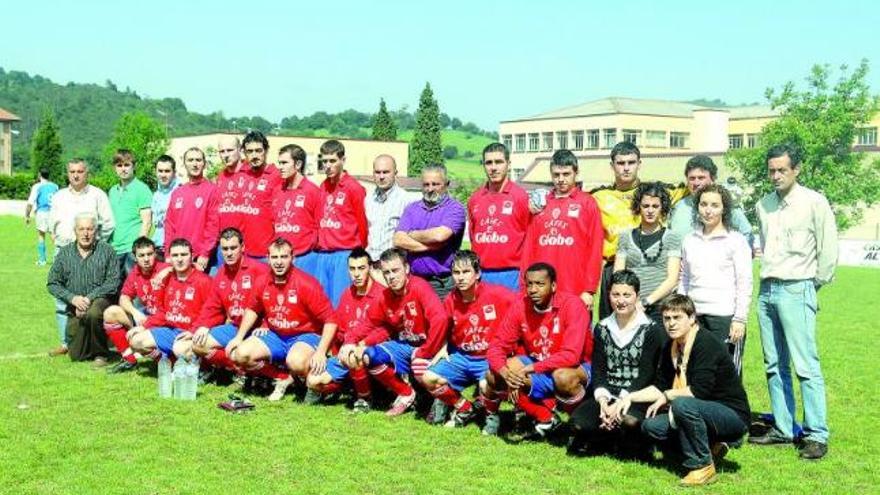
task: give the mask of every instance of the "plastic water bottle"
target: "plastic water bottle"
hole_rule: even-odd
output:
[[[185,387],[183,397],[184,400],[195,400],[197,395],[198,383],[198,376],[200,367],[200,363],[197,356],[193,355],[191,359],[187,361],[185,369]]]
[[[163,355],[158,364],[158,382],[159,398],[172,398],[172,370],[170,361],[167,356]]]
[[[186,362],[186,358],[178,358],[175,362],[173,368],[173,395],[175,399],[183,399],[185,391],[185,382]]]

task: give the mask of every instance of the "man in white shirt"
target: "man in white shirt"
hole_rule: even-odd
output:
[[[372,259],[378,261],[381,253],[392,247],[392,240],[401,216],[406,206],[420,199],[420,194],[404,190],[397,182],[397,166],[393,157],[384,153],[376,157],[373,163],[373,178],[375,186],[375,190],[365,198],[365,209],[368,222],[368,244],[366,249]],[[371,272],[373,279],[384,285],[384,280],[376,262]]]

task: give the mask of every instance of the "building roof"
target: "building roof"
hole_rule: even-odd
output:
[[[9,122],[20,121],[20,118],[14,114],[0,107],[0,121],[5,121]]]
[[[526,117],[504,121],[509,122],[566,118],[619,114],[646,115],[691,118],[694,111],[705,110],[728,111],[731,119],[739,119],[777,116],[778,112],[774,112],[767,106],[756,105],[739,107],[711,107],[670,100],[644,99],[616,97],[610,97],[566,107]]]

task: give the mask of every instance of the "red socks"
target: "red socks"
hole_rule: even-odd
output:
[[[371,388],[367,371],[364,367],[350,369],[350,376],[353,383],[353,387],[358,398],[366,398],[371,396]]]
[[[461,395],[453,389],[447,385],[443,385],[435,390],[430,391],[433,396],[437,399],[450,406],[454,408],[461,398]]]
[[[382,365],[376,368],[372,368],[368,371],[375,379],[392,392],[399,396],[408,396],[414,393],[413,388],[408,384],[402,380],[395,374],[394,370],[386,365]]]
[[[237,368],[234,362],[229,359],[224,348],[216,348],[205,356],[204,361],[217,368],[226,369],[232,371],[236,371]]]
[[[251,369],[246,369],[247,373],[258,376],[262,376],[273,379],[286,379],[290,377],[289,373],[266,361],[259,361],[255,367]]]
[[[104,329],[108,338],[114,345],[122,357],[122,358],[131,363],[135,363],[136,359],[133,354],[134,353],[129,352],[129,345],[126,338],[127,329],[123,325],[116,323],[108,323],[104,322]]]
[[[342,388],[341,384],[337,382],[330,382],[322,387],[320,393],[324,395],[329,395],[335,393],[340,392]]]
[[[497,414],[499,410],[500,402],[500,398],[490,398],[480,393],[479,399],[487,413],[492,414]]]
[[[553,399],[545,399],[539,402],[532,399],[522,392],[518,395],[517,404],[527,415],[539,422],[543,423],[551,421],[553,417],[552,409],[554,401]]]
[[[571,414],[579,403],[584,399],[586,393],[584,388],[580,387],[579,391],[574,395],[570,397],[564,397],[556,396],[557,402],[561,410],[569,414]]]

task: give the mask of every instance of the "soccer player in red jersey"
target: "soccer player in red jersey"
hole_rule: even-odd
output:
[[[486,353],[491,372],[487,374],[486,403],[488,414],[497,411],[497,403],[492,401],[493,391],[507,388],[516,404],[536,422],[534,429],[526,438],[544,438],[558,428],[560,422],[553,410],[557,399],[566,410],[572,410],[585,396],[584,384],[589,382],[592,338],[587,311],[582,301],[572,294],[557,290],[556,269],[545,263],[536,263],[527,268],[525,278],[527,295],[513,304],[495,334]]]
[[[370,412],[371,389],[367,369],[354,356],[354,350],[360,342],[345,343],[346,332],[354,332],[366,320],[370,307],[377,304],[382,294],[383,287],[371,277],[372,260],[364,248],[355,248],[349,256],[349,274],[352,280],[349,290],[343,293],[337,310],[337,320],[339,327],[336,340],[341,346],[336,356],[329,359],[324,373],[308,375],[307,384],[310,389],[322,394],[334,393],[340,389],[344,380],[350,376],[356,397],[353,407],[354,411],[360,413]]]
[[[241,205],[239,210],[241,225],[240,229],[246,239],[245,254],[249,257],[266,261],[268,246],[275,238],[272,203],[275,196],[280,192],[282,180],[278,170],[274,165],[267,163],[268,139],[259,131],[249,131],[242,140],[242,148],[247,162],[239,172],[239,181],[244,178],[241,194]]]
[[[347,332],[344,340],[346,344],[356,344],[351,357],[367,365],[370,373],[377,381],[397,395],[392,407],[385,413],[389,416],[399,416],[413,406],[416,397],[415,389],[400,377],[412,373],[418,381],[427,369],[431,360],[443,346],[449,319],[439,299],[429,283],[418,277],[410,275],[406,252],[397,248],[385,250],[380,258],[381,269],[387,285],[377,302],[370,307],[366,321],[357,328]]]
[[[601,215],[596,202],[591,195],[581,190],[577,183],[578,164],[575,155],[569,150],[558,150],[552,156],[550,166],[554,187],[546,196],[546,205],[541,212],[532,217],[528,231],[523,259],[523,267],[539,262],[543,262],[555,267],[566,267],[559,272],[558,290],[578,295],[590,311],[598,287],[601,274],[604,233],[602,228]]]
[[[366,195],[365,189],[344,170],[345,162],[345,150],[343,144],[335,140],[329,140],[321,145],[319,161],[326,175],[321,187],[325,199],[318,234],[318,250],[316,262],[317,277],[333,304],[337,305],[341,295],[350,284],[347,268],[347,261],[350,251],[357,247],[367,247],[368,227],[364,203]]]
[[[123,284],[118,305],[109,306],[104,312],[104,328],[109,340],[115,345],[122,358],[120,362],[108,370],[109,373],[119,373],[133,370],[137,364],[136,356],[131,350],[126,337],[126,332],[134,326],[143,325],[148,316],[157,312],[162,295],[160,290],[154,289],[150,279],[166,268],[167,264],[157,260],[156,246],[152,240],[147,237],[140,237],[134,241],[132,248],[136,263],[134,269],[130,271]]]
[[[483,151],[483,164],[487,179],[486,183],[472,194],[467,204],[469,232],[473,251],[479,255],[482,267],[481,281],[503,285],[513,290],[519,290],[520,275],[519,266],[522,260],[523,247],[530,218],[528,193],[509,178],[509,151],[503,144],[495,142],[486,146]]]
[[[275,194],[272,206],[275,234],[289,241],[293,247],[296,267],[317,278],[316,261],[317,253],[318,227],[324,205],[321,190],[303,175],[306,162],[306,152],[299,145],[289,144],[279,150],[278,167],[282,181],[281,189]]]
[[[286,239],[278,238],[269,247],[269,262],[272,273],[262,284],[254,289],[237,332],[226,346],[226,353],[240,368],[250,373],[275,379],[275,389],[269,397],[270,402],[282,399],[287,389],[293,382],[292,374],[304,378],[310,373],[319,374],[325,370],[328,352],[333,342],[337,327],[332,307],[316,279],[293,266],[292,246]],[[262,326],[256,329],[245,339],[260,317],[263,317]],[[289,373],[275,365],[285,362]]]
[[[235,335],[243,317],[247,303],[254,289],[264,283],[269,274],[269,268],[264,264],[243,255],[244,245],[242,233],[233,227],[229,227],[221,232],[219,244],[225,261],[213,278],[213,291],[194,325],[196,330],[193,336],[193,349],[194,353],[216,368],[236,371],[236,367],[226,354],[225,348]]]
[[[164,285],[162,298],[157,312],[147,317],[143,324],[132,328],[128,333],[128,341],[133,350],[156,360],[162,355],[179,357],[191,353],[191,339],[194,323],[199,314],[200,308],[204,305],[211,293],[211,278],[195,268],[192,260],[193,252],[191,244],[186,239],[176,239],[171,242],[168,254],[173,272]]]
[[[245,180],[238,181],[238,173],[245,164],[241,158],[241,145],[238,137],[231,135],[222,135],[218,142],[218,151],[223,167],[219,172],[216,181],[217,187],[220,195],[219,199],[218,222],[220,231],[230,227],[240,228],[240,218],[239,213],[241,202],[241,192]]]
[[[465,250],[455,253],[451,271],[456,287],[444,300],[445,310],[452,320],[452,325],[447,338],[449,354],[428,369],[422,378],[422,382],[430,393],[453,410],[450,420],[445,424],[450,427],[463,427],[476,416],[473,403],[461,396],[461,390],[477,382],[482,394],[486,386],[485,376],[489,369],[485,355],[491,338],[516,297],[512,291],[503,286],[482,282],[480,258],[472,251]],[[495,434],[499,423],[497,413],[493,412],[486,422],[486,434]]]
[[[194,147],[184,152],[184,163],[190,180],[174,190],[170,199],[165,221],[165,252],[167,257],[168,252],[167,248],[173,240],[180,238],[185,239],[191,243],[193,252],[194,264],[200,271],[205,271],[209,266],[219,232],[218,225],[219,194],[216,186],[204,178],[205,154],[201,149]]]

